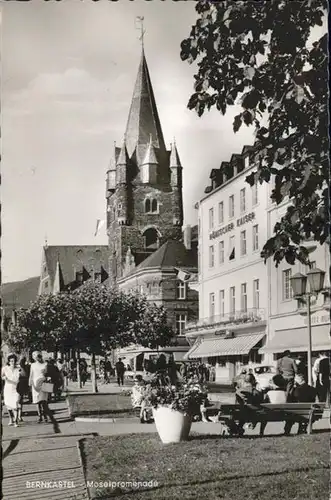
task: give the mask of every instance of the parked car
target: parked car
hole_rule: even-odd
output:
[[[276,373],[276,367],[272,365],[257,365],[253,366],[247,365],[241,368],[240,372],[233,380],[233,387],[235,388],[239,380],[243,378],[249,371],[251,369],[255,377],[257,383],[261,389],[266,387],[271,379]]]

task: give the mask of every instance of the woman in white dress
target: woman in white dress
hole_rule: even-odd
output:
[[[14,425],[16,428],[18,425],[17,415],[19,400],[20,396],[17,391],[17,386],[19,379],[19,369],[16,365],[17,361],[17,356],[14,354],[8,356],[7,365],[2,368],[2,372],[1,374],[2,378],[5,382],[4,391],[4,403],[7,408],[9,415],[9,425]]]
[[[48,407],[48,393],[41,390],[42,385],[46,380],[46,370],[47,364],[43,361],[42,354],[37,351],[32,353],[32,357],[35,361],[31,365],[29,381],[29,384],[32,388],[32,403],[37,404],[38,418],[38,423],[42,423],[43,418],[45,422],[48,422],[48,416],[50,416],[50,411]]]

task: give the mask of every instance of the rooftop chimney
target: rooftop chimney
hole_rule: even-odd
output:
[[[184,227],[183,234],[183,241],[185,246],[187,250],[190,250],[191,248],[191,237],[192,239],[191,232],[191,227],[192,226],[188,225]]]

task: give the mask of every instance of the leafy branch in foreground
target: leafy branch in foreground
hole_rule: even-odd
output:
[[[329,203],[328,68],[328,37],[321,29],[327,10],[327,2],[323,0],[311,0],[300,2],[280,0],[256,1],[233,1],[211,2],[205,0],[196,2],[196,10],[199,16],[188,37],[181,43],[181,58],[191,63],[197,62],[198,69],[195,75],[194,90],[188,104],[189,109],[194,109],[200,117],[205,111],[215,107],[224,115],[230,106],[240,103],[242,110],[234,119],[233,129],[236,133],[243,124],[256,127],[256,171],[247,176],[246,181],[250,184],[274,181],[271,199],[278,205],[288,198],[290,202],[285,214],[275,226],[273,236],[265,243],[261,255],[265,260],[273,255],[276,265],[285,258],[291,265],[297,260],[307,263],[309,250],[302,244],[311,238],[322,245],[328,240],[330,228]],[[313,30],[320,35],[310,44],[309,38]]]

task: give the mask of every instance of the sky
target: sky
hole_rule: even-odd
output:
[[[77,0],[64,0],[60,2],[47,2],[33,0],[29,2],[5,2],[1,3],[2,72],[2,282],[9,282],[39,275],[42,250],[46,238],[48,245],[70,245],[107,244],[106,227],[94,238],[97,219],[105,219],[105,179],[114,141],[122,142],[140,58],[141,48],[136,22],[136,16],[145,16],[145,51],[166,145],[175,139],[183,167],[184,224],[197,224],[197,215],[193,205],[202,197],[204,189],[209,183],[210,170],[240,151],[245,144],[253,144],[253,129],[244,127],[234,135],[232,128],[233,117],[239,110],[234,108],[224,116],[214,110],[200,118],[186,106],[192,92],[195,66],[180,60],[180,42],[187,37],[197,17],[193,2],[152,1],[84,2]]]

